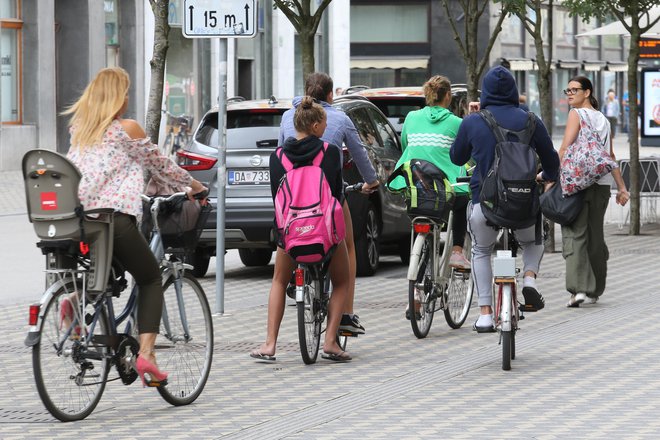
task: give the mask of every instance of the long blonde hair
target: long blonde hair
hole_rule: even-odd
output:
[[[118,115],[124,105],[130,86],[130,81],[128,73],[119,67],[101,69],[86,88],[81,97],[70,107],[61,114],[65,115],[72,114],[70,125],[75,127],[72,133],[71,145],[81,147],[100,143],[107,128]]]

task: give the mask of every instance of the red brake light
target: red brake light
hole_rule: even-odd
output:
[[[426,223],[417,223],[413,225],[415,234],[416,233],[422,233],[426,234],[430,232],[431,226],[430,224]]]
[[[208,170],[212,168],[215,164],[217,162],[217,158],[202,155],[186,151],[181,150],[177,152],[178,162],[181,167],[189,171],[204,170]]]
[[[40,306],[39,304],[34,304],[29,306],[29,326],[33,326],[37,325],[38,321]]]
[[[295,271],[295,278],[296,286],[299,287],[303,286],[304,284],[304,270],[299,268],[298,267]]]

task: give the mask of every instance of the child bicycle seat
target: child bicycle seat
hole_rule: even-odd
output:
[[[22,161],[22,169],[25,186],[28,215],[37,235],[42,241],[39,246],[46,254],[55,252],[59,249],[71,249],[73,246],[61,246],[68,241],[74,243],[73,248],[79,248],[82,254],[90,259],[89,273],[87,275],[87,290],[91,292],[101,292],[105,290],[111,265],[113,248],[113,222],[112,209],[97,210],[84,212],[78,196],[78,190],[81,174],[75,165],[64,156],[50,150],[37,149],[26,152]]]

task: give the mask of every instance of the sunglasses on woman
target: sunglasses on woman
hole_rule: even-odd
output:
[[[562,91],[566,95],[574,95],[580,90],[585,90],[582,88],[568,88]]]

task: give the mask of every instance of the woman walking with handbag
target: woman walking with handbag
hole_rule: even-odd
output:
[[[567,88],[564,92],[571,107],[559,155],[561,166],[560,174],[563,194],[568,195],[580,191],[584,192],[584,201],[582,209],[575,221],[569,226],[562,226],[563,256],[566,262],[566,288],[571,294],[567,307],[577,307],[584,302],[595,303],[604,291],[606,283],[608,251],[604,236],[603,223],[610,196],[610,187],[613,180],[616,184],[618,189],[615,202],[623,206],[629,201],[629,195],[615,159],[610,131],[610,121],[598,110],[599,104],[593,94],[593,85],[589,79],[581,75],[570,80]],[[592,164],[584,164],[591,159]]]

